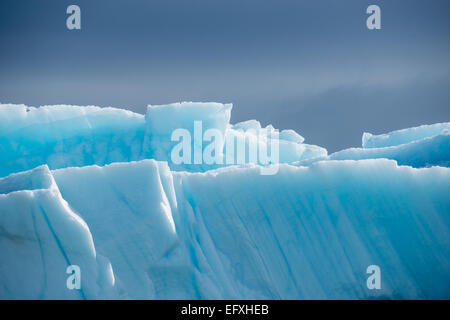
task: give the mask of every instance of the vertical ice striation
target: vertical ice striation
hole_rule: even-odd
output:
[[[88,226],[76,213],[71,210],[68,204],[62,197],[51,173],[45,165],[31,171],[12,175],[0,180],[0,250],[1,254],[0,265],[0,299],[94,299],[99,297],[110,298],[117,297],[114,286],[113,274],[108,260],[97,255]],[[66,270],[69,265],[77,265],[82,269],[81,290],[68,290],[66,283],[67,276]]]
[[[196,223],[189,226],[188,241],[202,248],[194,251],[206,270],[214,270],[215,278],[224,279],[223,291],[225,297],[292,299],[305,298],[321,299],[390,298],[449,298],[450,264],[450,201],[448,195],[450,188],[450,168],[417,169],[397,166],[394,161],[380,159],[360,161],[333,161],[321,162],[308,167],[281,166],[278,175],[260,176],[257,168],[225,169],[203,173],[174,173],[180,189],[177,193],[183,196],[184,201],[179,200],[179,211],[192,216]],[[383,275],[382,290],[367,290],[365,269],[372,264],[380,265]]]

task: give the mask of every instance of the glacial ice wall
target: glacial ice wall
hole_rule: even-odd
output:
[[[200,248],[196,251],[205,264],[232,285],[226,297],[236,296],[283,299],[311,298],[320,299],[387,297],[392,298],[436,298],[449,297],[450,265],[450,201],[448,194],[450,183],[450,168],[415,169],[410,167],[399,167],[393,160],[380,160],[320,162],[310,167],[295,167],[282,164],[277,175],[265,176],[258,174],[257,168],[227,169],[201,174],[174,173],[180,189],[178,209],[191,213],[198,226],[190,227],[189,241]],[[367,290],[365,269],[372,264],[380,266],[384,277],[382,291]]]
[[[170,152],[175,142],[170,140],[170,132],[181,127],[194,135],[193,121],[202,121],[204,131],[211,127],[242,142],[247,153],[259,130],[275,131],[272,126],[262,127],[258,121],[252,120],[233,125],[228,122],[231,105],[186,103],[155,107],[150,106],[146,116],[112,108],[57,106],[36,108],[13,105],[0,105],[0,198],[0,299],[61,299],[347,299],[395,298],[406,299],[450,299],[450,167],[450,144],[446,124],[432,126],[433,130],[416,134],[416,128],[390,133],[381,145],[374,135],[371,147],[344,150],[330,155],[322,147],[305,144],[302,136],[291,130],[283,130],[276,137],[280,151],[278,171],[271,175],[261,175],[261,163],[230,165],[178,165],[171,163]],[[379,265],[382,275],[381,290],[369,290],[366,285],[368,265]],[[81,290],[68,290],[66,268],[70,265],[81,266]],[[230,151],[224,142],[222,151],[225,158]],[[265,146],[270,143],[270,138],[256,143]]]
[[[203,173],[171,172],[166,164],[152,160],[49,171],[44,167],[23,174],[36,177],[38,171],[45,171],[58,198],[48,202],[54,209],[35,209],[26,203],[41,201],[29,191],[5,190],[0,196],[2,231],[2,284],[1,297],[50,298],[102,298],[109,297],[149,299],[215,299],[219,298],[274,299],[448,298],[450,278],[450,201],[448,195],[450,188],[450,168],[437,167],[422,169],[400,167],[392,160],[379,160],[318,162],[308,167],[282,165],[277,175],[261,176],[257,167],[229,167]],[[80,265],[83,276],[84,297],[66,288],[64,271],[68,264]],[[366,267],[373,264],[378,265],[383,272],[382,289],[373,291],[366,288]],[[0,186],[9,185],[20,176],[14,175],[0,180]],[[42,218],[43,212],[51,215],[49,223]],[[106,257],[100,267],[95,256]],[[70,226],[63,218],[74,215]],[[16,200],[18,191],[24,199]],[[25,221],[38,219],[34,225]],[[31,239],[21,240],[27,234]],[[57,204],[67,201],[66,206]]]

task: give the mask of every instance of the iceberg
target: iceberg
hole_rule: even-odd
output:
[[[330,160],[351,160],[374,159],[382,159],[382,158],[395,160],[400,165],[406,165],[418,168],[436,166],[450,167],[450,130],[448,130],[449,123],[442,123],[429,126],[424,126],[396,131],[378,136],[372,136],[366,133],[363,134],[363,147],[346,149],[327,155],[317,156],[317,154],[298,161],[293,161],[292,164],[299,166],[309,165],[317,161]],[[407,133],[411,133],[410,137]],[[385,144],[390,146],[384,146]]]
[[[256,119],[230,125],[231,105],[216,103],[182,103],[149,107],[145,116],[114,108],[63,106],[28,107],[21,105],[0,105],[0,299],[450,299],[450,293],[450,153],[449,134],[445,123],[393,132],[378,140],[377,136],[364,135],[363,148],[351,148],[328,155],[325,148],[304,143],[304,137],[292,130],[277,131],[270,125],[264,128]],[[176,129],[183,129],[194,137],[196,120],[201,122],[203,133],[211,129],[223,138],[215,144],[219,159],[240,158],[239,147],[244,151],[243,161],[208,164],[173,163],[171,153],[179,142],[170,138]],[[251,157],[252,148],[268,150],[274,141],[278,146],[278,162],[265,164]],[[374,265],[381,271],[381,285],[378,290],[368,287],[368,267]],[[68,287],[68,267],[76,265],[81,271],[80,289]],[[264,166],[278,168],[271,174],[261,174]],[[226,139],[233,138],[236,143],[231,151]],[[209,147],[209,142],[198,147],[202,153]],[[260,134],[272,133],[260,140]]]
[[[439,166],[450,167],[450,131],[446,130],[440,134],[432,137],[428,137],[396,146],[375,148],[352,148],[336,152],[330,155],[328,159],[337,160],[346,160],[351,159],[355,160],[362,159],[369,159],[384,158],[396,160],[399,165],[408,165],[418,168],[422,167]]]
[[[257,134],[263,131],[260,126],[233,125],[229,124],[232,104],[186,102],[159,106],[148,106],[146,116],[125,110],[113,108],[87,107],[60,105],[35,108],[22,105],[0,104],[0,178],[12,173],[24,171],[46,164],[51,170],[73,166],[80,167],[88,165],[102,165],[118,162],[136,161],[150,158],[167,162],[172,170],[185,171],[205,171],[227,165],[225,160],[213,165],[199,164],[177,164],[172,161],[170,153],[176,143],[170,137],[176,129],[184,129],[194,138],[194,122],[201,122],[203,133],[209,129],[214,129],[223,136],[222,142],[217,145],[219,149],[223,148],[225,140],[233,138],[244,144],[248,151],[250,144],[266,145],[271,143],[271,139],[258,139]],[[300,161],[306,158],[327,155],[326,149],[316,146],[303,144],[303,137],[290,130],[283,130],[276,139],[281,141],[280,162]],[[260,163],[257,158],[254,162],[247,158],[243,163]],[[271,132],[275,130],[270,124],[265,130]],[[234,157],[230,164],[238,164]],[[207,147],[205,143],[201,151]]]
[[[450,130],[450,121],[445,123],[439,123],[431,125],[424,125],[417,127],[399,130],[395,131],[385,134],[377,135],[373,135],[369,133],[364,132],[362,139],[362,144],[364,148],[380,148],[385,147],[396,146],[419,140],[436,136],[442,134],[446,131]]]

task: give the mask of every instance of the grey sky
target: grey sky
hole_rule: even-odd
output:
[[[0,103],[23,103],[34,106],[58,103],[123,107],[144,114],[146,105],[185,101],[216,101],[233,103],[232,122],[254,119],[281,129],[292,128],[304,136],[307,142],[324,146],[331,152],[343,148],[361,145],[362,131],[379,133],[416,125],[450,121],[450,2],[443,0],[425,1],[395,0],[387,1],[211,0],[117,1],[95,0],[61,1],[1,0],[0,5]],[[82,17],[82,29],[77,31],[66,30],[66,7],[71,4],[80,5]],[[382,12],[382,30],[366,29],[366,7],[371,4],[380,5]]]

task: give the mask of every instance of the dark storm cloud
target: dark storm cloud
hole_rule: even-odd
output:
[[[188,100],[233,102],[232,122],[258,118],[264,124],[272,123],[280,129],[293,128],[307,138],[306,142],[319,144],[331,151],[360,144],[362,131],[378,133],[418,124],[450,121],[450,71],[450,3],[446,1],[335,1],[244,0],[86,1],[27,1],[7,0],[0,2],[0,101],[36,105],[59,103],[123,107],[143,113],[146,105]],[[382,30],[369,31],[366,27],[366,7],[377,3],[382,9]],[[80,5],[82,15],[82,29],[77,31],[66,30],[66,7],[71,4]]]

